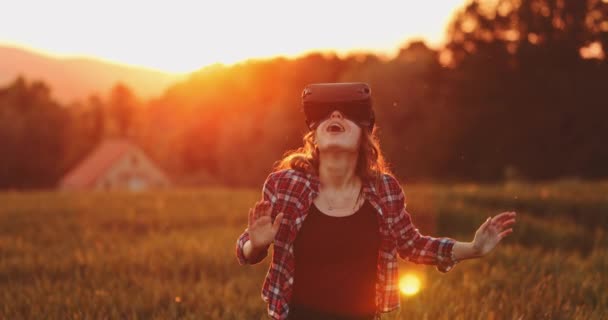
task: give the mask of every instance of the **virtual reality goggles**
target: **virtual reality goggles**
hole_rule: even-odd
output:
[[[375,121],[375,116],[372,109],[371,90],[366,83],[318,83],[306,85],[302,93],[302,108],[305,115],[306,123],[309,129],[313,130],[320,122],[329,117],[334,110],[340,111],[346,118],[371,131],[373,129]]]

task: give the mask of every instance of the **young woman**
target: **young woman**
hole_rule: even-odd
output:
[[[263,198],[249,210],[248,226],[236,242],[236,253],[240,264],[257,264],[267,256],[270,244],[274,244],[272,260],[262,288],[262,298],[268,305],[268,314],[273,319],[379,319],[381,315],[399,308],[398,273],[397,256],[415,263],[435,265],[440,272],[447,272],[459,261],[483,256],[489,252],[507,235],[512,232],[511,226],[515,223],[515,212],[504,212],[487,219],[476,232],[472,242],[459,242],[449,238],[437,238],[421,235],[412,223],[406,208],[404,192],[398,182],[387,169],[376,138],[370,90],[365,83],[310,84],[303,92],[303,108],[310,131],[304,137],[304,146],[287,154],[267,178],[263,187]]]

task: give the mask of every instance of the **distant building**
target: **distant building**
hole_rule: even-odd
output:
[[[109,140],[102,143],[80,163],[63,177],[58,185],[61,190],[105,190],[118,189],[138,191],[139,190],[164,188],[170,186],[170,181],[166,174],[159,168],[145,155],[141,149],[125,140]]]

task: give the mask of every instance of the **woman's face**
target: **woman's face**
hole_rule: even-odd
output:
[[[331,150],[347,151],[358,152],[361,134],[361,128],[354,122],[344,117],[340,111],[334,110],[328,118],[320,122],[316,129],[316,138],[318,147],[320,151]]]

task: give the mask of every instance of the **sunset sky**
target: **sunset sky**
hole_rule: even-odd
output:
[[[463,5],[467,0],[411,1],[329,1],[311,0],[294,2],[273,0],[243,1],[120,1],[116,0],[94,1],[70,1],[66,0],[44,1],[20,0],[4,4],[0,13],[0,45],[23,47],[56,56],[84,56],[171,72],[190,72],[212,63],[232,63],[249,58],[262,58],[280,55],[291,57],[312,51],[335,51],[341,54],[362,50],[391,57],[407,40],[423,38],[431,47],[441,45],[446,26],[454,10]]]

